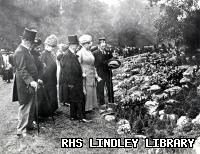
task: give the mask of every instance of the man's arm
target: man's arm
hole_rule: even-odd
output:
[[[25,55],[21,53],[17,53],[15,56],[15,62],[16,66],[15,66],[18,72],[18,73],[22,78],[27,85],[30,85],[31,82],[34,81],[34,80],[27,70],[27,67],[25,66],[29,65],[31,65],[27,63],[25,57]]]

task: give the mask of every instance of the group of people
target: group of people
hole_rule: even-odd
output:
[[[101,107],[105,107],[105,89],[107,89],[108,99],[108,103],[114,103],[114,98],[112,80],[112,64],[115,65],[118,61],[113,58],[111,50],[107,49],[106,41],[106,37],[99,38],[99,44],[95,48],[93,45],[93,40],[91,35],[83,35],[78,38],[77,35],[72,35],[68,36],[68,44],[58,44],[58,38],[54,35],[49,35],[44,42],[44,51],[41,51],[42,47],[42,41],[36,38],[37,31],[25,28],[21,41],[13,56],[13,64],[15,68],[15,78],[13,92],[13,101],[19,101],[19,109],[18,116],[19,120],[17,128],[17,136],[26,136],[28,131],[34,129],[34,122],[37,117],[36,111],[41,116],[52,116],[58,108],[58,102],[62,103],[63,105],[68,104],[70,105],[70,120],[77,120],[80,122],[89,122],[92,120],[85,117],[87,113]]]
[[[1,75],[4,82],[11,83],[11,81],[13,78],[13,74],[12,59],[12,53],[5,49],[1,49],[0,52],[0,75]]]

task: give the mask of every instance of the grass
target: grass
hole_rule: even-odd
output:
[[[0,154],[31,154],[35,153],[40,154],[94,154],[111,154],[109,153],[118,154],[155,154],[157,149],[144,149],[144,141],[140,140],[138,147],[134,149],[114,148],[89,148],[88,142],[89,138],[116,138],[133,137],[132,133],[126,136],[121,136],[117,134],[116,130],[117,130],[115,122],[107,122],[99,116],[97,111],[93,116],[94,118],[93,123],[88,124],[80,123],[76,121],[69,121],[69,108],[61,106],[59,109],[62,113],[62,114],[55,116],[55,124],[53,124],[53,120],[49,119],[47,121],[40,124],[41,130],[40,134],[37,136],[37,130],[33,131],[34,137],[29,137],[22,139],[18,139],[15,137],[17,122],[18,102],[11,102],[12,88],[12,84],[8,84],[4,83],[0,80]],[[83,138],[84,142],[83,148],[76,149],[70,148],[61,149],[61,138]],[[177,153],[184,154],[196,154],[190,149],[183,150]],[[166,153],[166,149],[161,149],[159,153],[164,154]]]

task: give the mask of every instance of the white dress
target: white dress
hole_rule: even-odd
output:
[[[98,107],[97,96],[96,87],[97,85],[95,76],[96,77],[97,75],[96,70],[94,64],[95,59],[92,53],[93,52],[86,50],[84,47],[79,50],[77,54],[79,56],[78,58],[82,68],[83,73],[87,76],[86,77],[83,84],[86,88],[86,98],[85,111],[89,111],[93,110],[93,109]]]

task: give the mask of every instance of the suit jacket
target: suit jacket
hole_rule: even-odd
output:
[[[41,79],[44,71],[43,63],[42,63],[40,54],[36,51],[35,50],[31,50],[30,52],[32,55],[34,59],[36,67],[37,67],[39,77],[37,78]]]
[[[98,50],[94,51],[93,54],[95,58],[95,66],[97,70],[98,75],[102,78],[103,78],[108,75],[110,74],[110,70],[108,66],[108,61],[112,58],[112,54],[110,50],[105,50],[105,51],[104,55],[101,50],[100,52],[99,48]]]
[[[67,95],[66,101],[71,102],[82,102],[84,94],[83,93],[83,84],[82,71],[81,66],[78,60],[78,56],[74,54],[68,49],[64,55],[63,56],[60,62],[61,68],[60,81],[60,85],[63,86],[64,86],[64,95]]]
[[[15,80],[16,85],[13,85],[17,87],[17,94],[16,93],[16,89],[14,95],[18,95],[19,103],[22,104],[26,104],[30,97],[32,97],[33,93],[31,93],[30,88],[30,83],[33,81],[37,81],[38,79],[38,71],[34,62],[34,58],[33,57],[26,48],[20,45],[15,51],[13,60],[14,66],[16,70],[16,82]]]
[[[0,68],[2,64],[3,65],[4,64],[3,61],[3,57],[1,53],[0,54]]]

